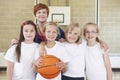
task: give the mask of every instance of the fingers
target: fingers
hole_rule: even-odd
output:
[[[55,65],[61,70],[65,68],[65,63],[61,62],[59,62]]]
[[[39,58],[35,61],[35,65],[38,67],[40,67],[44,64],[41,63],[44,61],[41,57]]]
[[[19,41],[15,38],[11,40],[11,45],[17,44],[18,42]]]
[[[65,42],[65,40],[66,39],[62,38],[58,40],[61,42]]]

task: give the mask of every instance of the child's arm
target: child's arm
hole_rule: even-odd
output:
[[[46,55],[47,53],[45,49],[45,41],[42,41],[40,44],[40,56]]]
[[[106,51],[106,53],[105,51],[103,55],[104,59],[106,68],[107,74],[107,80],[112,80],[112,70],[110,61],[108,53],[108,51]]]
[[[43,41],[37,48],[35,52],[35,56],[33,66],[34,71],[37,72],[37,67],[41,67],[41,63],[43,62],[42,56],[46,55],[45,54],[45,51],[47,51],[43,49],[46,49],[44,47],[45,43]]]
[[[13,71],[14,63],[9,61],[7,61],[7,80],[12,80]]]

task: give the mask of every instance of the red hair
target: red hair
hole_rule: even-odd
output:
[[[38,3],[40,4],[36,4],[34,7],[34,14],[36,17],[36,13],[38,10],[45,9],[47,10],[47,17],[49,14],[49,10],[48,6],[42,3]]]

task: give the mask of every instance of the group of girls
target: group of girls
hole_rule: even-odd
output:
[[[78,23],[72,23],[66,27],[65,34],[64,34],[63,30],[59,27],[53,22],[46,22],[49,13],[49,9],[44,4],[40,3],[41,4],[37,4],[34,8],[34,15],[38,21],[36,26],[33,21],[29,20],[24,22],[21,26],[19,39],[17,40],[12,40],[12,43],[15,43],[15,45],[11,46],[6,53],[4,57],[7,61],[7,79],[10,80],[48,80],[43,77],[42,77],[38,72],[36,76],[36,72],[33,67],[34,66],[39,67],[43,64],[41,64],[42,60],[40,55],[43,55],[43,53],[49,54],[57,57],[62,61],[56,64],[56,66],[61,70],[61,72],[58,76],[54,78],[49,80],[85,80],[85,76],[87,80],[112,80],[112,72],[109,58],[108,54],[108,50],[107,50],[103,47],[100,45],[104,44],[99,38],[99,30],[97,24],[93,23],[88,23],[84,26],[83,31],[83,33],[80,27]],[[82,32],[84,37],[84,39],[83,40],[82,36]],[[44,45],[41,45],[43,41]],[[39,46],[38,42],[39,43],[41,44]]]

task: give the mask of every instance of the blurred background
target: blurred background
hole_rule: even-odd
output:
[[[70,22],[78,22],[82,28],[87,22],[94,22],[98,24],[99,26],[100,31],[100,35],[101,39],[107,43],[109,47],[109,53],[112,66],[113,70],[113,80],[120,80],[120,41],[120,19],[120,0],[0,0],[0,80],[6,80],[6,64],[4,58],[3,60],[3,55],[4,53],[9,47],[11,39],[16,38],[18,38],[19,31],[21,23],[26,20],[31,20],[35,21],[34,15],[33,12],[33,6],[38,3],[43,3],[49,6],[49,7],[53,6],[60,7],[70,7]],[[67,24],[58,24],[64,29],[65,29]],[[51,16],[50,14],[49,16]]]

